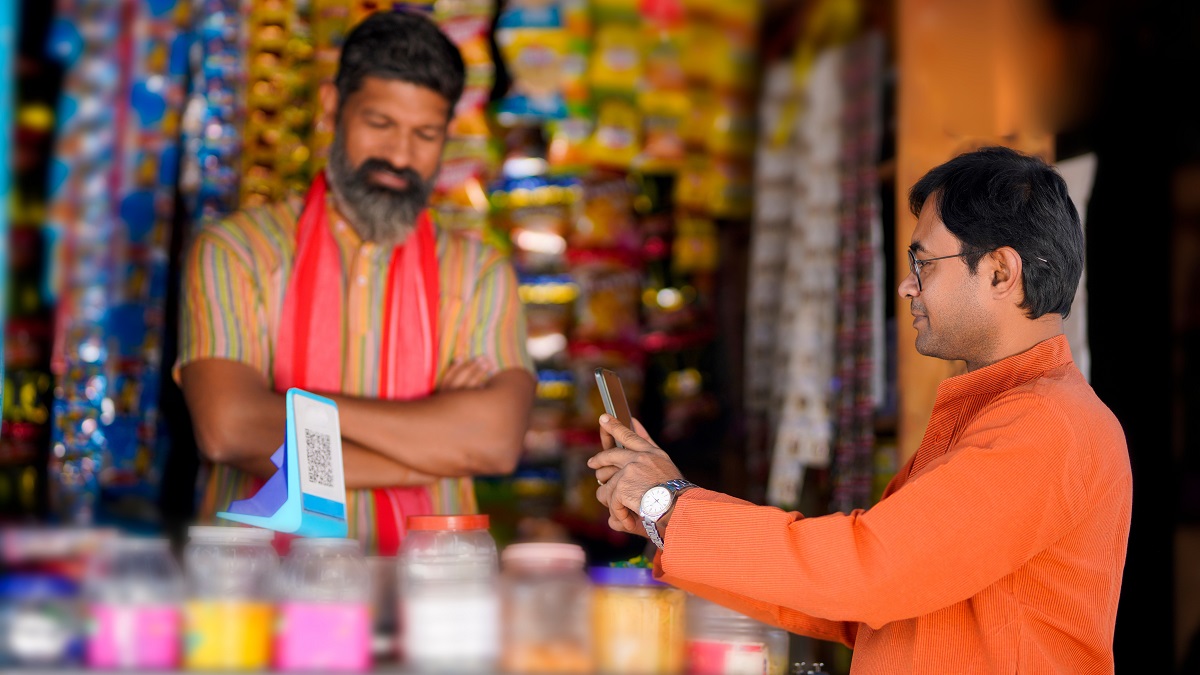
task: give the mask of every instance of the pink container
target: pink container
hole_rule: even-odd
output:
[[[287,671],[302,671],[313,670],[351,672],[362,672],[371,669],[371,619],[368,606],[364,603],[320,603],[288,602],[280,606],[278,630],[275,647],[276,668]]]
[[[277,586],[278,616],[274,654],[275,669],[286,672],[316,671],[361,672],[369,670],[372,665],[372,619],[370,597],[370,576],[358,541],[347,539],[321,538],[300,538],[292,541],[290,551],[281,568]]]
[[[87,664],[94,669],[168,670],[178,668],[181,663],[183,576],[166,539],[119,536],[105,542],[89,561],[85,586],[85,594],[90,620],[86,645]]]
[[[181,652],[181,611],[174,605],[140,605],[95,603],[90,607],[91,625],[87,643],[87,664],[91,669],[114,670],[118,669],[167,670],[179,668]]]

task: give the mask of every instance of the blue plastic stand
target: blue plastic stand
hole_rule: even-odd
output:
[[[217,513],[218,517],[249,525],[307,537],[346,537],[348,532],[340,429],[337,406],[332,400],[292,387],[286,394],[287,424],[285,443],[270,457],[278,470],[253,497],[232,502],[228,511]]]

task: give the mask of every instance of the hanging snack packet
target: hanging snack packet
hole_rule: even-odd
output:
[[[641,116],[635,105],[629,100],[621,98],[607,98],[599,106],[596,127],[588,144],[588,155],[593,165],[618,170],[628,170],[640,151]]]
[[[569,44],[569,35],[563,25],[558,7],[554,4],[528,6],[522,3],[501,11],[497,21],[495,38],[513,80],[511,90],[498,105],[497,118],[502,125],[509,126],[523,122],[562,118],[567,113],[563,92],[563,68]]]
[[[571,274],[579,288],[579,298],[576,304],[574,339],[586,341],[636,343],[640,335],[639,310],[641,291],[641,275],[640,264],[635,255],[623,252],[603,250],[572,250],[569,255]]]

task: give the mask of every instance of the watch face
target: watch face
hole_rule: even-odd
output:
[[[669,509],[672,503],[671,492],[666,487],[660,486],[656,486],[647,491],[642,498],[640,508],[642,517],[653,517],[662,515]]]

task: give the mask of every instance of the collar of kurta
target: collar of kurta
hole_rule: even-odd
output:
[[[322,172],[313,180],[298,222],[295,260],[285,293],[273,364],[275,387],[281,392],[293,387],[321,393],[341,393],[343,374],[346,277],[326,204],[327,184]],[[436,372],[439,288],[436,238],[428,209],[421,214],[414,229],[404,243],[395,247],[389,257],[384,302],[383,334],[380,341],[380,399],[405,400],[427,396],[434,391]]]
[[[1002,392],[1014,388],[1039,376],[1047,371],[1069,363],[1073,363],[1069,344],[1065,335],[1058,335],[1043,341],[1026,351],[1006,358],[975,371],[949,378],[940,383],[937,390],[937,400],[973,395]]]

